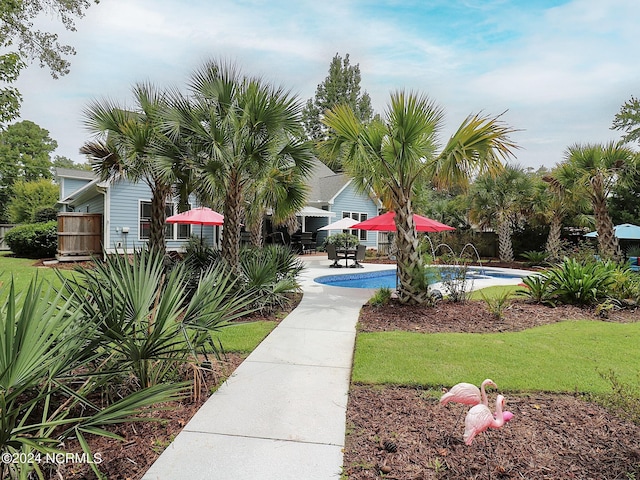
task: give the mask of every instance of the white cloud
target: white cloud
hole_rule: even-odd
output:
[[[64,33],[64,40],[76,46],[78,53],[72,60],[72,73],[55,82],[36,67],[29,68],[18,84],[25,97],[23,116],[48,129],[60,145],[59,152],[78,160],[77,150],[86,137],[81,128],[81,110],[91,98],[106,96],[125,103],[129,98],[130,86],[144,79],[162,86],[183,85],[190,72],[207,57],[226,58],[237,62],[245,72],[264,76],[268,80],[290,87],[304,99],[313,96],[317,84],[326,77],[330,59],[337,53],[351,55],[352,63],[360,63],[363,88],[371,94],[375,109],[383,110],[391,90],[403,87],[427,93],[444,107],[452,129],[469,113],[481,110],[495,114],[508,110],[503,119],[524,130],[513,137],[525,147],[518,156],[524,164],[556,163],[567,145],[575,141],[603,141],[618,135],[608,129],[618,107],[637,90],[640,67],[636,28],[640,5],[636,0],[576,0],[545,10],[525,0],[412,2],[350,1],[302,2],[247,0],[242,1],[110,0],[91,7],[73,35]]]

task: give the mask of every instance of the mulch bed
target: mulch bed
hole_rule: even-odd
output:
[[[640,474],[640,426],[615,416],[602,407],[584,399],[580,395],[528,394],[507,393],[507,409],[515,414],[514,419],[499,430],[494,430],[478,435],[471,446],[463,444],[464,421],[456,422],[463,408],[455,403],[443,408],[438,402],[441,392],[413,388],[352,385],[348,406],[344,470],[350,480],[383,478],[403,480],[440,479],[630,479]],[[435,308],[412,307],[393,304],[377,308],[366,306],[361,313],[359,327],[361,331],[407,330],[426,333],[445,332],[470,332],[474,333],[516,331],[569,319],[599,319],[594,311],[567,306],[554,308],[517,301],[506,311],[503,320],[496,320],[481,300],[463,303],[441,303]],[[640,320],[640,311],[625,310],[612,313],[608,321],[627,322]]]

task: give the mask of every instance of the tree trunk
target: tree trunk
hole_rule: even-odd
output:
[[[250,225],[251,243],[254,247],[258,248],[262,248],[264,244],[263,232],[264,222],[264,215],[262,214],[252,221]]]
[[[549,261],[559,261],[561,254],[561,242],[562,222],[562,218],[558,215],[554,215],[551,221],[550,229],[546,244],[546,251],[549,257]]]
[[[591,179],[592,195],[592,201],[596,223],[596,228],[598,235],[598,239],[600,254],[603,258],[616,260],[620,258],[621,254],[618,238],[615,235],[614,225],[608,212],[606,195],[603,193],[605,192],[603,175],[596,175]]]
[[[406,199],[402,204],[396,206],[395,212],[397,259],[399,282],[399,299],[401,303],[410,304],[419,304],[426,303],[429,299],[424,268],[419,251],[419,245],[410,200]]]
[[[152,187],[151,215],[149,231],[149,239],[148,246],[149,250],[160,253],[159,254],[164,255],[166,250],[165,237],[166,213],[166,204],[171,192],[171,187],[164,184],[162,182],[156,181]]]
[[[497,227],[498,229],[499,251],[499,257],[502,262],[513,262],[514,256],[512,242],[512,232],[510,220],[506,214],[500,213],[498,217],[498,223]]]
[[[237,272],[239,269],[239,257],[240,241],[241,219],[243,209],[242,206],[242,188],[237,177],[237,172],[232,172],[225,200],[224,209],[224,222],[222,240],[222,257],[233,270]]]

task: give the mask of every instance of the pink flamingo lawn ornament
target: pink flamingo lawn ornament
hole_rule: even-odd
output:
[[[449,402],[461,403],[461,404],[473,406],[480,404],[488,405],[487,395],[485,389],[486,385],[491,385],[497,389],[497,385],[490,379],[485,379],[482,383],[480,389],[474,385],[469,383],[459,383],[454,386],[440,398],[440,404],[445,405]]]
[[[498,395],[496,401],[496,409],[495,418],[488,406],[481,404],[473,406],[469,411],[465,419],[465,431],[463,437],[466,445],[471,445],[475,436],[483,432],[489,428],[499,428],[503,426],[505,422],[505,417],[503,411],[505,400],[502,395]],[[511,420],[513,413],[511,416],[507,415]]]

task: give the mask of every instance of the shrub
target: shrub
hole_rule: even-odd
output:
[[[111,361],[121,369],[126,368],[133,374],[140,387],[147,387],[161,383],[174,374],[176,369],[190,362],[197,362],[197,355],[216,349],[210,334],[250,311],[256,295],[254,291],[242,292],[236,288],[237,276],[227,271],[222,263],[204,272],[191,298],[185,298],[185,287],[189,279],[183,265],[179,265],[166,274],[163,256],[145,251],[135,252],[130,261],[126,256],[109,255],[104,263],[97,263],[94,269],[78,269],[80,278],[67,281],[64,294],[74,308],[83,312],[85,322],[95,322],[97,340],[111,355]]]
[[[376,307],[382,306],[388,304],[391,299],[392,293],[391,289],[387,287],[383,287],[376,290],[376,291],[369,301],[370,305]]]
[[[552,293],[552,288],[550,280],[546,275],[532,275],[523,278],[523,283],[525,288],[516,290],[516,295],[528,298],[530,300],[536,303],[553,304]]]
[[[618,266],[612,262],[598,262],[594,261],[582,263],[572,259],[565,259],[561,264],[551,269],[548,273],[552,286],[552,294],[562,303],[585,305],[595,304],[601,299],[606,298],[609,292],[609,287],[614,283],[613,273]]]
[[[333,244],[339,247],[346,247],[348,248],[357,246],[360,242],[357,236],[347,233],[342,233],[336,234],[327,237],[323,246],[326,248],[326,244]]]
[[[8,231],[5,235],[5,241],[13,253],[18,257],[33,258],[47,258],[54,257],[57,251],[57,222],[51,220],[51,222],[32,224],[19,225]]]
[[[298,290],[297,276],[304,266],[295,253],[290,248],[279,245],[270,245],[260,249],[248,247],[242,250],[240,256],[240,264],[244,279],[243,288],[257,291],[258,295],[254,307],[260,310],[269,311],[277,307],[281,307],[289,303],[290,299],[289,294]]]
[[[543,251],[528,251],[521,254],[521,257],[525,259],[527,266],[539,266],[547,264],[548,254]]]
[[[638,382],[632,383],[627,383],[620,380],[614,371],[608,371],[599,373],[602,378],[610,383],[612,389],[611,393],[598,396],[596,400],[607,409],[624,419],[640,425],[640,389]]]
[[[503,291],[505,292],[491,296],[487,296],[482,292],[480,292],[481,296],[485,303],[490,313],[497,319],[503,319],[505,309],[510,305],[511,292],[507,291]]]
[[[33,219],[34,223],[43,223],[52,221],[57,219],[58,210],[53,207],[45,207],[36,211]]]
[[[463,302],[467,300],[470,292],[471,287],[470,283],[472,281],[468,274],[469,272],[468,263],[463,258],[459,262],[454,255],[442,255],[439,259],[446,264],[438,269],[433,269],[439,273],[442,283],[447,291],[449,300],[455,302]]]
[[[131,421],[141,410],[155,403],[165,402],[175,398],[184,389],[174,384],[160,385],[134,393],[106,406],[100,399],[100,388],[111,380],[120,367],[115,364],[115,371],[104,367],[104,360],[110,353],[95,347],[93,342],[95,322],[81,321],[83,312],[54,292],[53,288],[37,280],[33,281],[19,299],[12,280],[7,284],[0,292],[0,298],[5,298],[0,307],[0,330],[2,337],[0,344],[0,396],[2,403],[0,430],[0,454],[59,453],[65,439],[75,436],[88,456],[90,451],[84,435],[89,434],[114,438],[113,432],[105,430],[105,426]],[[17,463],[5,462],[1,469],[3,478],[44,478],[41,466],[36,462],[21,461]],[[95,474],[100,478],[96,465],[91,464]]]
[[[563,262],[543,273],[525,278],[523,282],[528,289],[518,291],[519,295],[527,296],[535,301],[542,303],[557,304],[595,305],[607,299],[619,299],[622,294],[626,295],[630,280],[627,268],[610,261],[604,262],[591,261],[582,262],[566,257]]]

